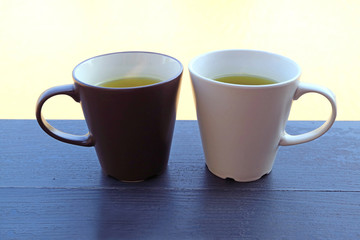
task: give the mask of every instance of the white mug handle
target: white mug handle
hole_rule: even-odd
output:
[[[321,136],[330,129],[335,121],[337,113],[336,101],[335,96],[329,89],[312,84],[306,83],[299,83],[298,88],[295,93],[293,99],[296,100],[304,94],[306,93],[313,92],[320,94],[327,98],[330,103],[331,103],[332,109],[331,115],[327,121],[323,125],[316,129],[307,133],[302,134],[298,135],[290,135],[284,131],[284,133],[280,140],[279,145],[284,146],[294,145],[311,141]]]

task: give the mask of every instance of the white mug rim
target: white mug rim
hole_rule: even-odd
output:
[[[286,85],[298,80],[300,78],[301,74],[301,69],[299,65],[293,60],[289,58],[279,54],[267,51],[251,49],[225,49],[221,50],[216,50],[204,53],[199,55],[191,60],[188,65],[188,68],[191,74],[192,74],[199,78],[212,83],[221,86],[225,86],[235,88],[251,88],[249,89],[255,88],[253,89],[260,88],[272,88],[281,86]],[[236,84],[228,83],[217,81],[208,77],[206,77],[200,74],[195,70],[193,66],[196,61],[207,56],[213,54],[218,53],[220,52],[249,52],[266,54],[274,56],[276,56],[290,63],[296,67],[297,68],[297,72],[293,77],[288,79],[288,80],[283,81],[272,84],[260,85],[250,85]]]

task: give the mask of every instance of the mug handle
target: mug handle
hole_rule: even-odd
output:
[[[321,136],[330,129],[335,121],[337,113],[336,101],[335,96],[329,89],[312,84],[306,83],[300,83],[294,95],[293,99],[296,100],[306,93],[312,92],[320,94],[324,96],[331,103],[332,109],[331,115],[328,119],[323,125],[316,129],[307,133],[302,134],[298,135],[290,135],[284,131],[284,133],[280,140],[279,145],[284,146],[299,144],[311,141]]]
[[[80,101],[78,94],[76,93],[74,85],[70,84],[71,85],[66,85],[53,87],[47,90],[41,94],[37,102],[36,109],[36,118],[40,126],[47,134],[56,139],[63,142],[81,146],[94,146],[94,139],[90,133],[83,135],[75,135],[63,132],[55,128],[49,124],[43,116],[41,111],[44,103],[50,98],[56,95],[64,94],[69,96],[73,98],[76,102]]]

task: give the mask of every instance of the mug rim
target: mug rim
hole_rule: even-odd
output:
[[[301,75],[301,69],[299,65],[293,60],[285,56],[275,53],[267,51],[262,50],[250,49],[225,49],[221,50],[217,50],[206,52],[195,57],[189,62],[188,66],[189,72],[199,78],[209,82],[223,86],[225,86],[237,88],[271,88],[289,84],[299,79]],[[296,66],[297,70],[297,74],[296,74],[291,78],[290,79],[272,84],[260,85],[254,85],[236,84],[217,81],[208,77],[206,77],[200,74],[196,71],[195,71],[193,66],[196,61],[208,55],[218,53],[220,52],[246,52],[259,53],[271,55],[276,56],[285,60]]]
[[[81,85],[83,85],[89,87],[100,89],[104,89],[114,91],[120,91],[136,89],[147,88],[152,87],[156,85],[161,85],[174,80],[178,78],[183,72],[183,66],[181,62],[177,59],[176,58],[169,55],[164,54],[156,52],[146,51],[121,51],[119,52],[114,52],[97,55],[86,59],[77,64],[74,68],[72,72],[72,76],[75,82],[76,82]],[[174,74],[174,76],[167,79],[153,84],[140,86],[132,87],[114,88],[95,85],[90,84],[80,80],[75,76],[75,71],[83,64],[91,60],[98,58],[105,57],[110,55],[129,54],[133,54],[131,53],[149,54],[158,55],[169,58],[173,60],[178,63],[180,67],[178,72]]]

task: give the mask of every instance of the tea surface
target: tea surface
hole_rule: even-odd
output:
[[[228,75],[230,76],[217,77],[213,79],[220,82],[221,82],[233,84],[246,85],[266,85],[273,84],[277,83],[277,82],[271,79],[263,77],[252,75]]]
[[[121,78],[113,80],[107,81],[102,82],[97,85],[103,87],[116,88],[126,88],[144,86],[158,83],[162,80],[146,77],[130,77],[126,78]]]

